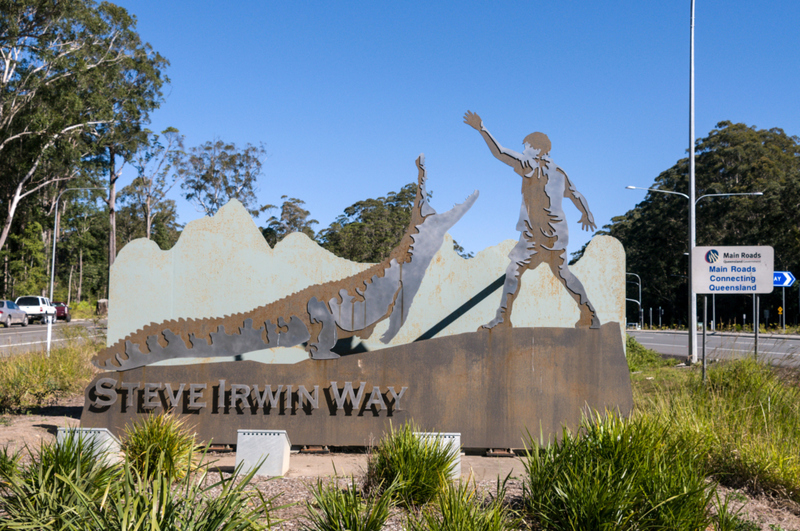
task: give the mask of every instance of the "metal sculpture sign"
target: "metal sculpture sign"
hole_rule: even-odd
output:
[[[586,200],[549,157],[549,140],[539,132],[526,138],[522,154],[500,146],[483,126],[479,116],[468,112],[464,120],[480,131],[494,156],[511,165],[524,181],[519,242],[511,250],[494,319],[472,332],[452,332],[457,319],[476,319],[485,298],[502,286],[493,284],[473,295],[462,293],[461,311],[428,304],[418,311],[414,301],[448,288],[424,282],[432,268],[442,267],[441,251],[447,246],[445,233],[469,210],[479,196],[477,191],[452,209],[439,215],[427,201],[425,157],[417,158],[418,180],[416,199],[405,235],[386,260],[336,280],[314,283],[286,297],[225,316],[164,319],[110,340],[110,345],[93,360],[104,371],[87,387],[82,425],[119,431],[127,424],[155,411],[168,410],[188,417],[202,440],[232,445],[237,429],[286,429],[295,445],[361,446],[380,436],[390,423],[413,418],[423,430],[461,433],[463,446],[477,448],[520,448],[526,430],[556,434],[563,425],[575,426],[587,408],[631,410],[632,399],[619,322],[608,320],[602,324],[584,286],[566,265],[568,233],[561,201],[566,196],[578,207],[585,230],[595,228]],[[511,326],[511,310],[521,291],[520,275],[544,262],[578,306],[576,328]],[[601,269],[614,277],[596,279],[595,284],[622,286],[604,306],[624,309],[624,262],[614,258]],[[415,311],[433,316],[436,333],[405,332],[419,339],[398,341]],[[305,360],[255,361],[248,356],[265,352],[295,352],[305,349]],[[154,276],[158,274],[134,268],[112,270],[112,286],[130,284],[133,275]],[[180,276],[172,282],[172,292],[196,280]],[[611,238],[606,239],[608,257],[618,256]],[[380,349],[368,339],[377,329],[381,344]],[[244,226],[229,228],[237,234],[253,230]],[[114,268],[124,267],[126,257],[119,258]],[[455,283],[459,274],[442,272]]]

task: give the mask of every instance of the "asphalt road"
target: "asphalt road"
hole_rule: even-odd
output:
[[[9,328],[0,328],[0,358],[15,354],[46,349],[47,327],[37,322],[24,327],[20,325],[14,325]],[[59,321],[53,325],[52,336],[52,345],[57,346],[82,335],[80,327],[85,329],[86,337],[105,337],[105,321],[100,321],[96,330],[93,322],[88,320],[67,322]]]
[[[759,339],[758,358],[782,366],[800,366],[800,336],[760,334]],[[706,359],[726,359],[754,355],[754,334],[716,333],[706,333]],[[685,359],[688,351],[688,332],[664,331],[627,330],[627,333],[636,338],[639,343],[662,354]],[[698,358],[702,359],[702,333],[698,331]]]

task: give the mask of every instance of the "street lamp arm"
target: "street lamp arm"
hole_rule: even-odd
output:
[[[644,190],[649,191],[661,193],[672,194],[681,196],[689,200],[689,195],[683,193],[672,191],[658,189],[646,188],[631,186],[627,186],[626,189]]]
[[[728,196],[762,196],[764,192],[749,192],[747,193],[724,193],[706,194],[698,197],[694,204],[696,204],[702,199],[708,197],[723,196],[727,197]]]

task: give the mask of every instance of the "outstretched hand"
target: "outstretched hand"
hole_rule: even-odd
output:
[[[582,229],[586,231],[592,231],[596,230],[596,226],[592,219],[591,221],[586,214],[578,221],[582,224]]]
[[[479,115],[468,110],[464,116],[464,122],[472,127],[480,132],[482,125],[482,121]]]

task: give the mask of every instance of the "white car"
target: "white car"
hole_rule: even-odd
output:
[[[24,296],[16,299],[16,305],[27,314],[29,320],[40,320],[44,324],[50,322],[55,323],[56,317],[56,308],[51,304],[47,298],[36,296]]]
[[[21,324],[23,327],[28,325],[28,317],[26,313],[18,308],[18,307],[13,301],[7,300],[0,300],[0,321],[4,327],[8,328],[13,324]]]

